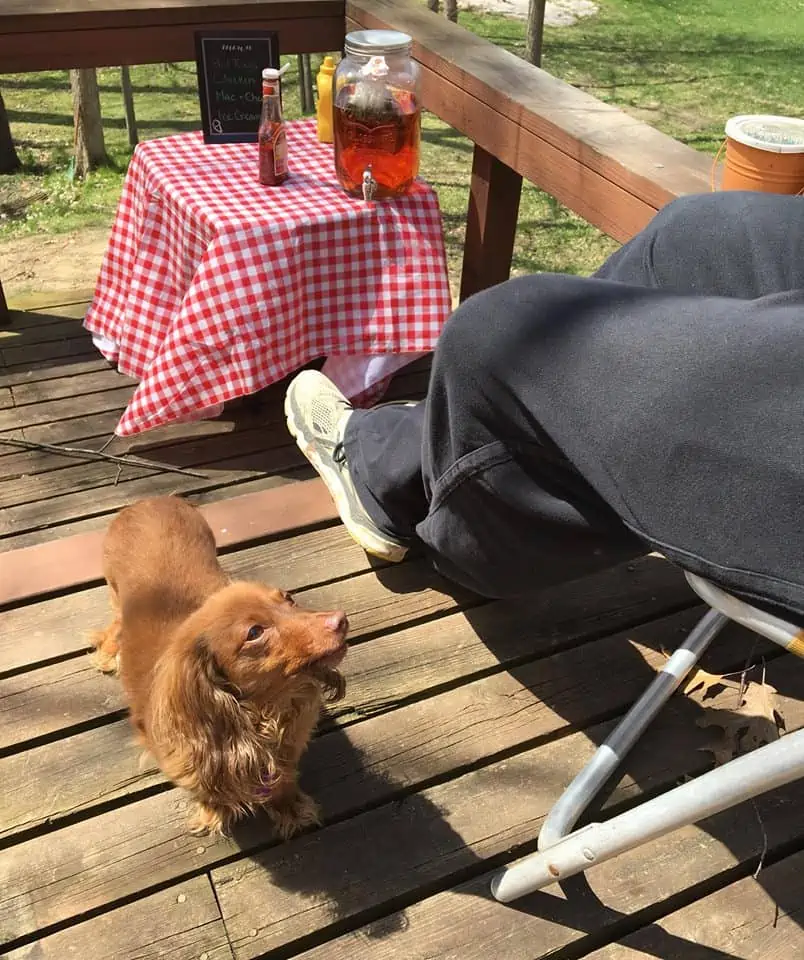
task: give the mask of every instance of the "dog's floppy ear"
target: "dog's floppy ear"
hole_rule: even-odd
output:
[[[217,660],[207,637],[202,634],[196,638],[192,646],[191,658],[195,663],[198,673],[194,678],[197,682],[199,687],[204,689],[207,695],[218,700],[220,692],[240,700],[241,692],[231,680],[224,673]],[[198,693],[203,693],[200,688]]]
[[[259,782],[261,774],[259,752],[248,713],[239,702],[237,689],[222,672],[205,637],[199,635],[168,656],[162,656],[155,672],[150,721],[150,736],[156,745],[163,770],[171,780],[188,789],[202,788],[207,795],[220,795],[235,805],[242,794],[239,783],[245,777]]]
[[[163,673],[168,674],[160,692],[165,710],[172,714],[175,725],[180,728],[185,737],[196,738],[200,732],[215,733],[217,740],[232,736],[242,724],[242,719],[238,696],[239,692],[223,673],[205,636],[200,635],[187,645],[180,654],[165,659],[160,664]]]

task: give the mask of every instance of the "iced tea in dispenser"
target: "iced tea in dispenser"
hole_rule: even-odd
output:
[[[341,185],[349,194],[367,199],[381,199],[402,195],[408,190],[418,174],[420,150],[420,106],[418,90],[419,67],[411,58],[412,39],[404,33],[386,30],[366,30],[349,33],[345,41],[345,55],[335,73],[334,137],[336,174]]]

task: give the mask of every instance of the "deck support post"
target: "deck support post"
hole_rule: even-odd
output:
[[[461,301],[479,291],[504,281],[509,278],[517,225],[522,182],[522,176],[497,158],[479,146],[475,145],[471,180],[460,294]]]

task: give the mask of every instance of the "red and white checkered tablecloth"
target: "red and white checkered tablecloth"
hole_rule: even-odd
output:
[[[420,353],[432,349],[451,308],[440,212],[436,192],[419,180],[407,197],[372,204],[345,196],[335,178],[332,146],[318,142],[313,120],[288,124],[290,178],[280,188],[258,184],[256,144],[204,145],[199,132],[139,144],[131,160],[108,247],[85,324],[107,357],[117,362],[119,371],[140,381],[115,433],[128,436],[169,422],[211,415],[226,401],[255,392],[318,357],[330,357],[331,374],[350,397],[359,394]]]

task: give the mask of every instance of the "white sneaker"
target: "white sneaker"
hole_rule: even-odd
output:
[[[409,550],[407,545],[380,530],[372,520],[359,500],[346,463],[343,440],[346,424],[353,411],[351,404],[327,377],[315,370],[305,370],[295,377],[288,387],[284,407],[288,428],[299,448],[326,484],[342,520],[353,539],[368,553],[391,562],[402,561]]]

